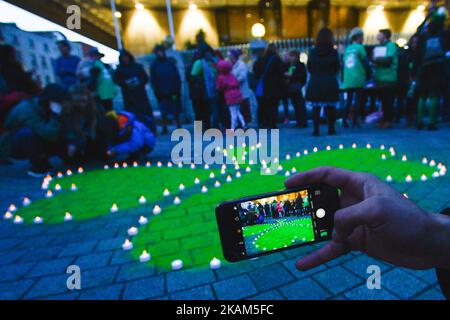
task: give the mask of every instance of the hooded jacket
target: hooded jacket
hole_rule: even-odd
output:
[[[216,81],[216,87],[218,91],[224,94],[225,101],[228,106],[235,105],[239,105],[243,100],[243,98],[240,89],[240,84],[238,80],[235,75],[231,73],[232,67],[231,63],[222,59],[218,64],[217,67],[219,74]]]
[[[119,121],[119,137],[125,141],[116,145],[111,149],[118,154],[129,154],[140,151],[140,150],[145,147],[152,151],[156,144],[156,139],[150,129],[141,122],[137,120],[135,115],[128,112],[122,111],[118,113]]]

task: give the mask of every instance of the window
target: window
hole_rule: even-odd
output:
[[[35,45],[33,39],[30,38],[29,41],[29,47],[32,49],[34,49]]]
[[[42,56],[41,59],[41,66],[44,67],[42,68],[46,70],[48,69],[48,65],[47,62],[46,57]]]
[[[44,43],[43,47],[45,52],[49,52],[49,47],[47,43]]]

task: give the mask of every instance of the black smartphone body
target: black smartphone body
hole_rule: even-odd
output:
[[[242,198],[237,200],[224,202],[216,208],[216,216],[224,257],[228,262],[235,262],[256,257],[291,248],[309,245],[331,239],[333,228],[334,214],[340,207],[340,203],[338,189],[324,184],[310,185],[298,188]]]

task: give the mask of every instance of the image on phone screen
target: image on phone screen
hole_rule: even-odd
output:
[[[232,261],[236,261],[286,249],[291,247],[310,244],[330,239],[333,228],[334,213],[339,206],[337,190],[327,186],[309,186],[301,189],[267,194],[259,196],[249,197],[226,203],[218,207],[217,214],[220,232],[225,256]]]

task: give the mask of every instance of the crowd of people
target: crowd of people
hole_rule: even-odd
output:
[[[302,197],[298,196],[295,200],[275,200],[262,202],[260,201],[250,202],[241,204],[239,208],[239,214],[241,221],[244,226],[264,223],[268,219],[277,219],[291,217],[300,217],[310,214],[309,196]]]
[[[436,131],[439,116],[449,112],[449,36],[445,28],[446,10],[434,9],[403,49],[391,41],[391,31],[387,29],[379,30],[377,46],[364,46],[364,32],[358,27],[349,32],[349,44],[342,48],[335,43],[332,31],[326,27],[319,31],[314,45],[308,52],[306,64],[301,61],[299,50],[279,53],[275,44],[271,43],[248,63],[242,50],[230,50],[224,58],[220,50],[214,50],[205,42],[200,43],[191,60],[185,66],[185,75],[196,121],[202,121],[204,129],[245,129],[254,124],[260,128],[277,128],[279,122],[289,123],[289,108],[291,104],[295,112],[296,128],[308,128],[307,104],[312,107],[313,136],[319,136],[321,120],[326,117],[329,135],[336,134],[336,120],[341,117],[343,127],[359,127],[361,122],[376,122],[380,128],[388,128],[405,116],[407,125]],[[14,48],[6,44],[0,44],[0,162],[4,164],[11,158],[26,158],[31,160],[30,175],[43,176],[51,169],[49,157],[57,154],[68,163],[78,163],[92,159],[137,159],[151,152],[155,146],[157,133],[156,122],[146,86],[150,85],[156,98],[161,115],[162,134],[168,134],[171,117],[179,129],[182,125],[182,80],[175,60],[167,55],[164,45],[155,46],[154,59],[148,71],[126,50],[121,50],[118,67],[114,69],[101,61],[104,55],[92,47],[84,60],[71,54],[70,42],[60,40],[58,44],[61,55],[54,63],[56,82],[43,88],[23,67],[16,57]],[[119,88],[122,94],[123,109],[113,105]],[[283,117],[279,117],[279,105],[284,107]],[[251,111],[256,104],[256,117]],[[424,120],[428,109],[428,123]]]

